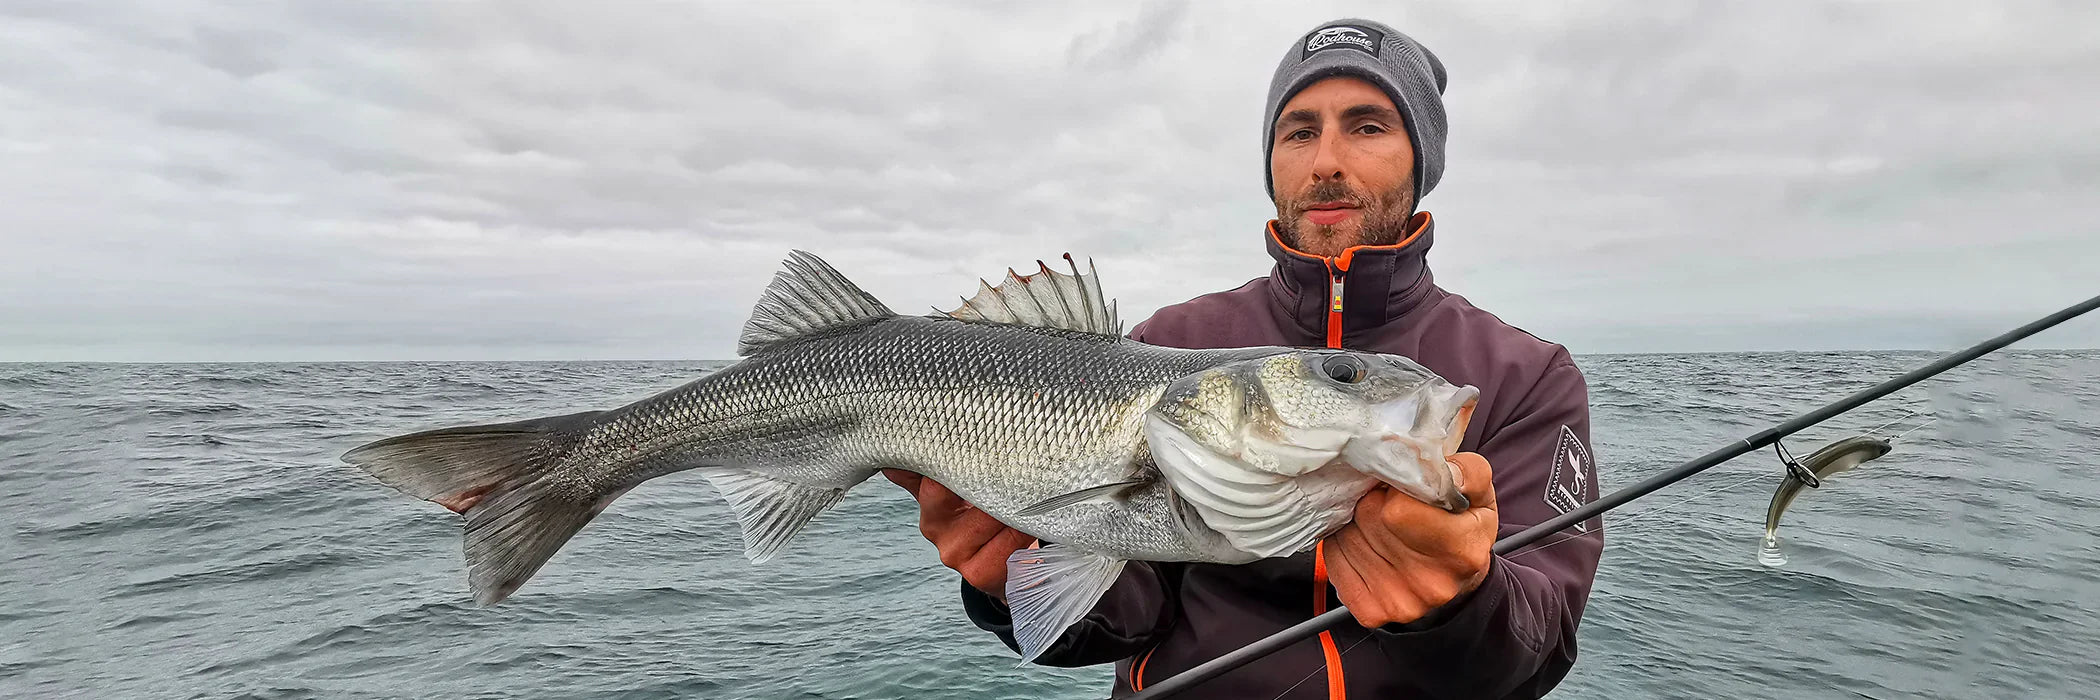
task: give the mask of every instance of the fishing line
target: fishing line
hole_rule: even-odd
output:
[[[1324,661],[1321,666],[1316,668],[1299,681],[1275,696],[1272,700],[1277,700],[1287,695],[1308,680],[1317,675],[1326,668]],[[1336,658],[1344,657],[1357,646],[1370,639],[1371,635],[1366,635],[1339,653]]]
[[[1888,439],[1893,442],[1919,429],[1931,424],[1939,419],[1937,415],[1922,423],[1892,437]]]
[[[1871,430],[1865,432],[1863,435],[1870,436],[1897,423],[1910,418],[1919,414],[1920,410],[1916,409],[1912,409],[1909,413],[1881,425]]]
[[[1768,478],[1768,474],[1757,474],[1736,482],[1709,490],[1702,493],[1632,515],[1613,524],[1614,529],[1624,528],[1649,516],[1661,512],[1760,480]],[[1542,551],[1557,545],[1570,541],[1589,538],[1589,534],[1566,536],[1547,544],[1509,555],[1505,558],[1511,559]]]

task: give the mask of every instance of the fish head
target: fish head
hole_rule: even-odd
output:
[[[1347,505],[1372,485],[1371,479],[1341,479],[1330,466],[1338,465],[1383,482],[1422,501],[1457,512],[1469,507],[1448,458],[1461,443],[1479,393],[1475,387],[1454,385],[1409,358],[1388,354],[1306,349],[1272,354],[1220,366],[1174,383],[1154,411],[1155,419],[1169,424],[1208,451],[1215,462],[1229,463],[1242,472],[1230,480],[1248,489],[1294,479],[1304,484],[1352,485]]]
[[[1341,449],[1340,460],[1423,502],[1457,512],[1469,508],[1455,469],[1446,460],[1461,444],[1479,396],[1477,387],[1455,385],[1409,358],[1400,355],[1338,351],[1300,353],[1296,376],[1278,375],[1264,382],[1275,423],[1287,430],[1316,425],[1326,430],[1347,432],[1350,437]]]

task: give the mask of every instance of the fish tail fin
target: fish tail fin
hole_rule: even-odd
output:
[[[348,451],[341,458],[401,492],[440,504],[466,518],[462,549],[468,566],[468,583],[478,603],[486,606],[502,601],[520,587],[573,536],[625,489],[600,494],[581,479],[564,479],[562,465],[584,429],[599,411],[507,423],[437,429],[379,440]]]

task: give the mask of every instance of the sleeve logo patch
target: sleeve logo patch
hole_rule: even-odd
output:
[[[1592,476],[1590,470],[1594,468],[1589,452],[1569,427],[1563,426],[1555,454],[1553,465],[1544,499],[1555,511],[1563,515],[1591,501],[1588,484]],[[1584,521],[1571,526],[1575,531],[1585,533],[1589,532],[1590,522]]]

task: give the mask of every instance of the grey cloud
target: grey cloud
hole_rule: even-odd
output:
[[[1438,280],[1519,324],[1582,351],[1919,345],[2089,295],[2100,242],[2090,224],[2100,166],[2095,10],[2086,5],[1731,5],[1642,3],[1256,6],[1183,3],[622,6],[304,3],[274,8],[226,5],[10,3],[0,21],[0,325],[0,359],[271,359],[727,357],[747,308],[788,247],[817,250],[899,310],[946,304],[984,278],[1068,251],[1096,259],[1131,323],[1159,307],[1265,273],[1259,226],[1274,210],[1262,194],[1257,123],[1270,69],[1299,32],[1333,16],[1379,17],[1430,45],[1451,69],[1452,158],[1444,184],[1423,203],[1439,218]]]

